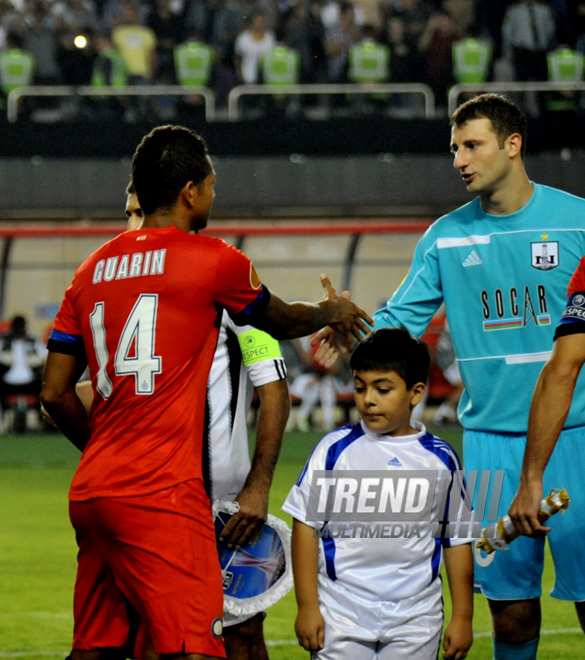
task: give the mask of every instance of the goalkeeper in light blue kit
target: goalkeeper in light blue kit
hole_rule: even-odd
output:
[[[524,449],[531,396],[540,371],[552,348],[554,330],[565,307],[567,285],[585,250],[585,200],[529,180],[523,162],[526,139],[526,119],[518,107],[504,97],[486,93],[462,104],[451,117],[453,162],[469,192],[479,197],[436,221],[419,241],[408,275],[386,305],[374,315],[376,327],[404,325],[413,335],[420,337],[438,308],[444,302],[464,388],[458,411],[464,430],[464,460],[466,470],[506,470],[498,515],[503,516],[516,491]],[[494,659],[499,660],[527,660],[535,658],[539,641],[541,580],[545,539],[519,538],[508,551],[485,556],[476,551],[476,583],[488,599],[494,626]],[[557,574],[552,597],[574,601],[581,621],[585,621],[585,548],[582,542],[585,532],[585,493],[581,483],[585,462],[585,384],[582,379],[559,442],[544,476],[545,493],[554,487],[567,488],[573,503],[566,515],[556,518],[548,536]]]

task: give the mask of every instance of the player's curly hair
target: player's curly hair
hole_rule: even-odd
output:
[[[166,125],[157,127],[144,137],[134,153],[132,164],[132,182],[142,209],[146,215],[161,209],[168,209],[174,206],[180,192],[190,180],[199,185],[211,173],[212,169],[206,144],[203,138],[195,132],[183,126]]]
[[[492,93],[485,93],[472,98],[460,105],[451,116],[450,122],[451,126],[460,127],[471,120],[485,118],[490,120],[499,142],[501,149],[508,137],[515,133],[521,134],[522,142],[522,157],[525,155],[527,140],[527,122],[526,117],[520,108],[514,103],[504,96]]]
[[[430,354],[428,345],[424,342],[411,336],[406,328],[381,328],[376,330],[359,342],[353,351],[350,360],[350,367],[352,371],[394,371],[404,380],[408,389],[412,388],[417,382],[427,383],[430,364]]]

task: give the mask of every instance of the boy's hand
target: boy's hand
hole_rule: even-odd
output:
[[[295,631],[300,645],[307,651],[318,651],[324,647],[324,631],[325,623],[318,606],[314,607],[307,607],[299,608],[295,623]]]
[[[446,629],[444,634],[443,645],[444,652],[442,657],[446,660],[461,660],[466,658],[473,641],[473,637],[471,621],[466,619],[452,619]]]

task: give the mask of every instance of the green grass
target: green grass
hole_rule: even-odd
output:
[[[72,596],[76,562],[76,546],[67,511],[67,490],[78,459],[78,452],[57,434],[0,437],[0,658],[17,658],[43,660],[65,657],[70,647],[72,624]],[[552,599],[547,596],[553,581],[552,567],[547,557],[544,581],[543,614],[543,634],[538,660],[575,660],[585,657],[585,637],[580,633],[572,604]],[[279,508],[311,450],[320,437],[319,433],[287,433],[271,494],[270,512],[291,522]],[[293,626],[296,608],[292,592],[270,609],[265,625],[271,660],[307,660],[309,656],[296,644]],[[472,660],[491,659],[490,621],[484,598],[477,596],[474,621],[475,641],[468,658]],[[460,433],[455,430],[441,430],[440,434],[460,451]],[[451,606],[446,592],[446,611]]]

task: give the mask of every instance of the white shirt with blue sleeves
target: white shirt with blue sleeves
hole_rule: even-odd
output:
[[[421,522],[416,531],[412,524],[398,523],[386,526],[387,535],[382,532],[382,525],[378,524],[379,536],[362,538],[360,532],[320,538],[318,576],[319,590],[336,590],[336,585],[363,602],[397,601],[410,598],[424,592],[442,592],[440,573],[443,547],[469,542],[469,538],[458,539],[434,538],[432,522]],[[296,519],[318,530],[323,529],[323,522],[308,520],[307,513],[315,471],[327,470],[358,471],[384,471],[396,478],[406,471],[435,470],[451,482],[453,471],[461,469],[458,457],[449,444],[427,432],[422,424],[412,423],[421,430],[415,434],[404,436],[378,435],[361,423],[340,428],[328,434],[318,443],[287,498],[282,508]],[[433,516],[437,513],[436,507],[445,505],[445,500],[433,498]],[[455,496],[463,498],[463,492],[458,492]],[[370,531],[376,526],[370,523]]]

